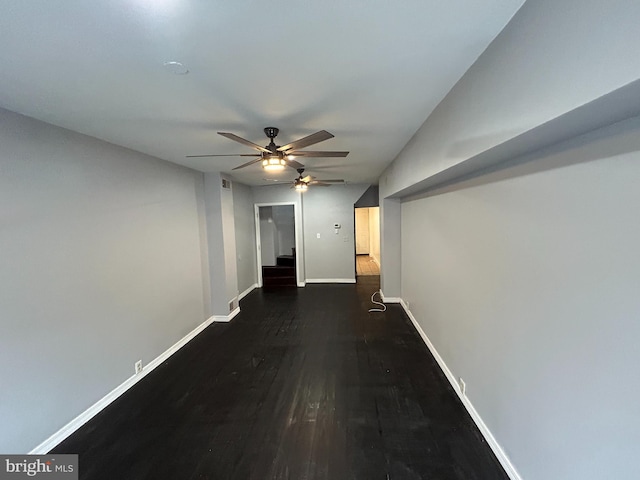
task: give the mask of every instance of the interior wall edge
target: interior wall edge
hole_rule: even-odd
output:
[[[402,299],[399,297],[386,297],[381,289],[380,292],[383,303],[401,303]]]
[[[449,172],[443,172],[442,180],[438,179],[438,175],[431,177],[432,182],[429,186],[402,197],[398,197],[403,203],[448,193],[476,186],[556,169],[587,162],[599,159],[604,148],[608,149],[609,155],[614,154],[628,153],[632,151],[640,150],[640,142],[619,142],[620,135],[637,138],[636,133],[640,127],[640,114],[620,121],[547,146],[526,154],[495,162],[489,161],[488,166],[467,172],[463,170],[456,171],[455,167]],[[599,148],[581,155],[565,159],[561,162],[549,160],[549,156],[573,150],[593,141],[606,142]]]
[[[219,323],[228,323],[240,313],[240,307],[237,307],[227,315],[216,315],[212,317],[211,318],[212,322]]]

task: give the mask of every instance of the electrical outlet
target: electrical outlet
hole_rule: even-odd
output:
[[[136,375],[137,374],[141,373],[143,367],[142,364],[142,360],[137,360],[134,365]]]
[[[460,377],[458,380],[460,392],[464,397],[466,394],[466,385],[463,379]]]

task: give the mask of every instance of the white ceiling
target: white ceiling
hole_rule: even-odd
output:
[[[350,150],[348,158],[300,160],[318,177],[373,183],[456,82],[516,12],[524,0],[316,0],[234,0],[4,0],[0,20],[0,106],[60,126],[202,171],[222,171],[247,184],[260,184],[266,175],[257,164],[231,173],[231,169],[249,159],[238,157],[186,159],[184,155],[210,153],[254,153],[251,149],[217,135],[217,131],[231,132],[261,145],[269,143],[262,130],[266,126],[280,127],[279,146],[325,128],[336,137],[313,146],[310,150]],[[191,72],[186,75],[171,74],[162,64],[171,61],[183,62]],[[290,169],[280,176],[293,179],[297,174]]]

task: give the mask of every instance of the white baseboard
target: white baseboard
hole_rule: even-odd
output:
[[[231,321],[236,315],[240,313],[240,307],[236,307],[234,310],[227,315],[216,315],[211,317],[213,322],[220,323],[227,323]]]
[[[507,474],[511,480],[522,480],[518,472],[481,417],[467,396],[462,393],[457,380],[426,334],[409,309],[403,299],[399,299],[401,304],[407,315],[427,346],[453,388],[499,461]]]
[[[381,298],[383,303],[402,303],[402,299],[398,297],[386,297],[382,291],[381,289],[380,292]]]
[[[245,296],[252,292],[254,289],[258,288],[258,284],[256,283],[255,283],[238,295],[238,301],[242,300]]]
[[[206,320],[160,355],[144,366],[141,372],[130,377],[60,429],[29,452],[29,454],[40,455],[46,454],[96,415],[142,379],[176,352],[199,334],[210,325],[215,322],[228,322],[240,312],[239,307],[226,316],[213,316]]]
[[[354,278],[320,278],[316,279],[306,279],[306,283],[356,283],[356,279]]]
[[[306,286],[306,282],[298,282],[297,285],[299,287],[304,287]]]

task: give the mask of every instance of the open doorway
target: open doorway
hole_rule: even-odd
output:
[[[380,232],[379,207],[367,207],[365,208],[355,208],[355,239],[356,273],[357,276],[363,276],[380,275]]]
[[[262,205],[255,205],[256,211],[256,237],[258,268],[258,286],[263,287],[297,287],[298,283],[297,278],[298,274],[296,248],[297,236],[295,217],[295,204],[280,204]]]

